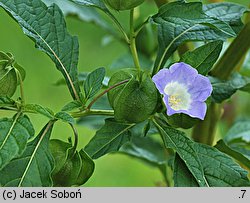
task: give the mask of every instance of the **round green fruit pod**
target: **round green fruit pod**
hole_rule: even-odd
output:
[[[118,11],[123,10],[129,10],[134,8],[143,3],[146,0],[103,0],[105,4],[106,4],[113,9]]]
[[[108,92],[108,96],[109,102],[114,110],[115,121],[116,120],[120,122],[138,123],[143,121],[150,117],[155,112],[157,108],[158,98],[158,93],[156,88],[152,80],[149,75],[145,73],[141,73],[141,77],[140,82],[136,77],[137,72],[133,70],[129,70],[125,69],[127,70],[122,70],[114,74],[110,79],[109,86],[112,86],[120,82],[125,80],[129,80],[128,82],[121,85],[115,88]]]
[[[194,126],[199,120],[198,118],[193,118],[185,114],[181,113],[179,114],[173,114],[172,116],[168,116],[166,115],[167,120],[168,124],[169,124],[173,127],[179,128],[188,129]]]

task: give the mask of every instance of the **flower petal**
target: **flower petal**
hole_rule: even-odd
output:
[[[206,113],[207,107],[205,102],[204,102],[196,101],[198,102],[193,102],[191,105],[191,107],[187,112],[188,115],[192,117],[198,118],[202,120],[204,120]]]
[[[169,70],[172,77],[171,78],[172,81],[179,81],[177,82],[182,83],[189,87],[189,86],[193,86],[194,82],[194,81],[198,75],[198,74],[197,70],[193,68],[189,65],[182,62],[180,63],[176,63],[171,66],[170,66]]]
[[[169,69],[164,69],[166,68],[162,69],[155,75],[154,75],[152,79],[160,93],[163,94],[164,94],[164,90],[166,85],[170,82],[171,82],[171,75]]]
[[[192,100],[195,101],[204,101],[211,95],[212,91],[212,86],[208,78],[204,76],[200,75],[197,76],[194,81],[194,84],[191,88],[190,86],[188,91],[192,96]]]

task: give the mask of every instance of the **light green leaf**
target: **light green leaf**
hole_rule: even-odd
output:
[[[62,186],[66,187],[73,186],[78,186],[82,185],[92,176],[94,169],[94,163],[92,159],[82,150],[79,151],[74,153],[73,149],[71,144],[63,142],[64,141],[58,140],[51,140],[50,143],[50,149],[55,160],[55,168],[53,171],[52,176],[54,184],[54,186]]]
[[[239,139],[242,140],[247,143],[250,143],[250,120],[246,119],[248,120],[244,120],[236,122],[229,130],[224,139],[226,143],[228,143],[229,144],[234,142],[234,141]]]
[[[88,6],[90,6],[98,8],[104,11],[108,11],[107,7],[105,5],[102,0],[71,0],[71,1],[81,5]]]
[[[209,77],[213,87],[212,98],[214,102],[219,103],[220,103],[225,100],[228,99],[238,90],[244,89],[246,86],[250,85],[250,78],[242,76],[238,73],[233,73],[229,79],[224,81],[217,78],[211,77]]]
[[[71,102],[66,104],[62,109],[62,111],[69,111],[82,107],[82,106],[81,102],[77,101],[73,101]]]
[[[162,145],[151,138],[149,137],[143,137],[133,136],[132,134],[132,137],[130,141],[126,143],[120,148],[119,152],[121,152],[131,156],[140,159],[156,166],[166,164],[167,160],[167,155]]]
[[[37,137],[31,142],[27,146],[23,154],[19,157],[13,160],[6,166],[0,171],[0,185],[7,187],[48,187],[52,186],[52,181],[50,176],[54,166],[54,162],[52,157],[49,151],[49,139],[52,131],[53,123],[49,122],[41,131]]]
[[[46,5],[50,6],[54,3],[58,5],[66,17],[67,16],[72,16],[76,17],[85,22],[96,24],[97,26],[114,35],[117,35],[117,31],[116,33],[109,23],[97,12],[95,8],[83,6],[80,5],[72,2],[69,0],[42,0]]]
[[[129,141],[130,133],[129,129],[130,130],[135,124],[131,124],[119,123],[117,122],[113,119],[105,119],[105,124],[101,129],[97,131],[95,135],[85,147],[85,151],[94,159],[96,159],[108,153],[118,151],[122,145]]]
[[[77,66],[79,50],[78,42],[77,37],[73,37],[68,33],[66,29],[66,25],[61,11],[55,3],[51,7],[47,7],[41,0],[21,0],[17,1],[13,0],[0,0],[0,6],[2,7],[19,23],[23,30],[26,35],[33,39],[36,43],[36,47],[48,54],[55,63],[59,71],[61,71],[66,80],[71,94],[74,99],[79,99],[80,89],[78,82],[77,73]]]
[[[154,75],[158,69],[164,66],[166,61],[178,47],[181,44],[185,41],[196,40],[202,41],[207,40],[224,40],[230,37],[234,37],[235,33],[228,23],[221,20],[213,17],[209,17],[203,10],[201,2],[195,2],[187,3],[178,1],[166,4],[159,9],[159,13],[152,18],[153,22],[155,22],[158,26],[158,37],[159,49],[158,54],[154,68]],[[230,18],[229,21],[235,20],[234,18]]]
[[[174,162],[174,186],[177,187],[199,187],[198,183],[197,182],[191,172],[190,172],[185,164],[185,163],[180,157],[178,154],[176,154]]]
[[[242,154],[235,150],[231,148],[222,140],[221,140],[219,141],[218,141],[215,147],[222,152],[226,154],[227,154],[240,162],[248,168],[249,171],[250,169],[250,160]]]
[[[85,99],[87,100],[95,95],[100,90],[102,86],[102,82],[105,76],[105,69],[103,68],[99,68],[88,74],[88,75],[85,82],[84,81],[84,85]]]
[[[2,168],[9,163],[12,159],[17,157],[21,155],[23,152],[27,144],[29,138],[30,139],[34,134],[34,130],[32,124],[29,119],[26,115],[22,115],[19,113],[20,114],[16,114],[13,118],[4,118],[0,119],[0,169]]]
[[[24,107],[25,110],[30,111],[36,113],[38,113],[47,117],[51,119],[55,118],[54,117],[54,115],[53,111],[38,104],[26,104]]]
[[[247,177],[247,172],[234,162],[230,157],[213,147],[206,145],[194,142],[191,140],[182,132],[167,126],[161,121],[157,119],[156,125],[162,135],[163,140],[166,148],[174,149],[185,163],[188,169],[192,174],[196,180],[200,187],[218,186],[222,187],[231,186],[249,186],[250,183]]]
[[[200,47],[199,47],[193,51],[189,51],[184,54],[181,58],[180,61],[184,62],[190,65],[194,68],[196,68],[199,73],[203,75],[207,75],[209,71],[210,71],[217,60],[219,56],[222,49],[223,43],[222,41],[215,41],[206,44]]]
[[[63,121],[64,122],[72,124],[75,124],[75,120],[74,119],[71,115],[66,112],[61,111],[61,112],[56,113],[55,118],[56,118]]]

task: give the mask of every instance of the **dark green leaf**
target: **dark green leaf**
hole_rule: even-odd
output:
[[[215,41],[206,44],[198,48],[193,51],[189,51],[187,52],[181,57],[180,61],[184,62],[190,65],[194,68],[196,68],[199,73],[203,75],[207,75],[207,74],[211,69],[218,58],[222,49],[223,43],[222,41]]]
[[[130,129],[136,124],[129,124],[119,123],[117,122],[113,119],[105,119],[105,124],[101,129],[97,131],[95,135],[90,141],[85,148],[85,151],[94,159],[96,159],[108,153],[118,151],[120,147],[124,144],[129,141],[130,133],[129,129]]]
[[[167,126],[157,119],[158,120],[156,124],[159,131],[162,135],[164,143],[166,148],[174,149],[185,163],[188,169],[192,174],[196,180],[200,187],[218,186],[222,187],[229,186],[249,186],[250,183],[247,177],[247,172],[243,169],[237,164],[228,156],[215,148],[210,146],[198,143],[192,141],[182,132]]]
[[[174,186],[177,187],[199,187],[198,183],[197,182],[191,172],[190,172],[185,164],[185,163],[180,157],[178,154],[176,154],[174,162]]]
[[[38,104],[26,104],[24,107],[25,110],[30,111],[36,113],[38,113],[47,117],[51,119],[55,118],[54,117],[54,115],[53,111]]]
[[[250,78],[242,76],[238,73],[234,73],[228,80],[224,81],[221,80],[217,78],[211,77],[209,77],[213,87],[212,98],[214,102],[219,103],[220,103],[225,100],[230,98],[237,90],[240,90],[250,84]]]
[[[79,151],[74,153],[73,149],[71,144],[64,142],[60,140],[51,140],[50,143],[50,149],[55,160],[55,168],[53,171],[52,176],[54,184],[54,186],[62,186],[66,187],[73,186],[78,186],[82,185],[90,178],[93,173],[94,169],[94,163],[92,159],[82,150]]]
[[[4,96],[0,96],[0,108],[6,106],[13,106],[15,103],[15,101],[8,97]]]
[[[73,101],[65,105],[62,109],[62,111],[69,111],[82,107],[82,106],[81,102],[77,101]]]
[[[7,187],[47,187],[52,186],[52,181],[50,176],[54,166],[54,162],[52,157],[49,151],[49,140],[53,125],[51,122],[44,127],[36,138],[31,142],[27,146],[23,154],[18,158],[14,159],[6,166],[0,171],[0,185]]]
[[[36,42],[36,46],[41,50],[48,54],[55,63],[57,67],[62,73],[66,80],[72,96],[75,99],[79,99],[80,89],[78,82],[77,73],[77,66],[79,50],[78,41],[76,37],[73,37],[67,32],[65,22],[61,11],[55,3],[51,7],[47,7],[41,0],[21,0],[17,1],[13,0],[0,0],[0,6],[2,7],[19,23],[23,30],[25,34],[31,38]]]
[[[0,96],[5,96],[12,97],[14,94],[16,90],[18,84],[18,80],[15,69],[10,67],[9,67],[2,69],[0,65]]]
[[[61,111],[61,112],[56,113],[55,118],[56,118],[63,121],[67,123],[74,124],[75,122],[74,118],[69,114],[66,112]]]
[[[162,145],[151,138],[147,137],[142,137],[134,136],[132,135],[130,142],[125,143],[120,149],[119,151],[126,154],[137,158],[150,163],[156,165],[156,166],[166,164],[167,160],[167,155]]]
[[[30,139],[34,134],[34,130],[32,124],[29,119],[26,115],[17,114],[12,118],[4,118],[0,119],[0,169],[2,168],[9,163],[12,159],[17,157],[21,155],[23,152],[27,144],[29,138]]]
[[[226,154],[227,154],[240,162],[244,165],[250,170],[250,160],[246,157],[240,153],[236,151],[231,148],[222,140],[218,141],[215,147],[221,151],[222,152]]]
[[[230,37],[234,37],[235,33],[229,25],[225,22],[219,19],[214,18],[207,15],[203,10],[201,2],[197,2],[187,3],[178,1],[172,3],[166,4],[160,8],[159,13],[152,18],[154,22],[158,25],[158,35],[159,49],[158,54],[155,65],[154,74],[158,67],[162,68],[164,66],[166,61],[177,48],[181,44],[185,41],[192,40],[198,40],[202,41],[207,40],[224,40]],[[233,17],[228,20],[232,20]]]
[[[224,22],[228,23],[235,31],[237,33],[242,28],[243,24],[241,20],[241,18],[243,15],[247,10],[247,8],[239,4],[236,4],[227,2],[224,2],[220,3],[215,3],[211,4],[203,5],[203,9],[206,14],[207,15],[211,17],[216,18],[223,21]]]
[[[84,84],[85,99],[87,100],[95,95],[100,90],[102,86],[102,82],[105,76],[105,69],[103,68],[99,68],[88,74],[88,75]]]

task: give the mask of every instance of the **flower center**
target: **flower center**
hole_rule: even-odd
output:
[[[173,109],[177,111],[180,110],[187,110],[190,108],[191,100],[191,96],[188,91],[186,86],[183,84],[176,82],[170,82],[165,86],[164,91],[168,96],[168,105]]]

